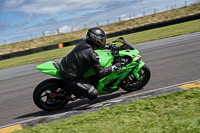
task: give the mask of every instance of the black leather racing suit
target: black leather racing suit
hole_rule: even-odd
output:
[[[89,83],[84,79],[82,77],[90,67],[93,67],[98,77],[104,77],[108,75],[112,72],[112,66],[108,67],[101,67],[100,63],[99,62],[99,58],[98,54],[94,52],[93,48],[83,40],[82,42],[78,43],[74,49],[66,56],[61,60],[61,79],[63,79],[68,85],[73,87],[78,90],[81,94],[82,95],[87,98],[92,100],[93,99],[97,98],[98,94],[98,92],[94,86]]]

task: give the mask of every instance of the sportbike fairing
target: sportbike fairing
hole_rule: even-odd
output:
[[[125,62],[125,65],[117,71],[114,71],[109,75],[99,80],[99,84],[97,89],[100,94],[110,93],[111,92],[117,89],[120,82],[124,80],[129,74],[131,72],[133,73],[136,79],[139,79],[139,76],[138,71],[142,68],[145,63],[142,61],[142,57],[139,52],[139,51],[132,47],[124,38],[121,37],[114,41],[113,42],[113,43],[118,42],[122,43],[124,45],[120,46],[122,50],[119,50],[119,55]],[[58,64],[57,63],[53,61],[48,61],[50,62],[46,62],[37,66],[36,67],[36,68],[46,74],[48,74],[59,78],[61,77],[59,73],[60,68]],[[99,61],[102,67],[108,67],[113,64],[114,58],[114,57],[111,51],[105,50],[95,50],[95,51],[99,56]],[[91,67],[83,76],[83,77],[87,77],[86,78],[95,74],[94,70]],[[111,82],[114,82],[112,88],[111,86],[109,90],[103,90],[106,85]],[[126,62],[126,59],[127,60],[129,61]]]

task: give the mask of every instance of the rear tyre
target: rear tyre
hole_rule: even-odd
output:
[[[133,73],[131,72],[124,80],[123,82],[122,80],[121,88],[124,90],[129,92],[139,90],[141,89],[148,83],[151,76],[151,74],[150,70],[147,65],[144,65],[138,73],[139,73],[139,79],[136,79]]]
[[[67,98],[67,93],[64,89],[65,84],[62,80],[53,78],[55,79],[48,79],[44,81],[43,81],[37,85],[33,93],[33,100],[37,107],[38,107],[43,110],[47,111],[51,111],[59,109],[64,107],[69,101]]]

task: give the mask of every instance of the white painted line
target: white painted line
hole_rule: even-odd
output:
[[[115,100],[116,99],[109,101],[112,103],[117,103],[123,101],[123,99]]]
[[[102,106],[107,106],[111,105],[111,103],[107,103]]]
[[[97,104],[96,104],[90,106],[95,108],[98,107],[102,107],[103,105],[103,103],[99,103]]]

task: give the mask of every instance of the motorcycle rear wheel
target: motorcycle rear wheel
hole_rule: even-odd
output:
[[[64,107],[69,101],[67,98],[67,93],[64,89],[65,84],[64,83],[62,80],[53,78],[52,79],[48,79],[43,81],[37,85],[33,93],[33,100],[37,107],[38,107],[43,110],[47,111],[51,111],[59,109]]]
[[[140,77],[138,78],[140,79],[136,79],[133,73],[131,73],[125,78],[120,87],[124,90],[130,92],[142,89],[149,81],[150,80],[151,74],[149,67],[146,65],[144,65],[139,72],[138,71]]]

